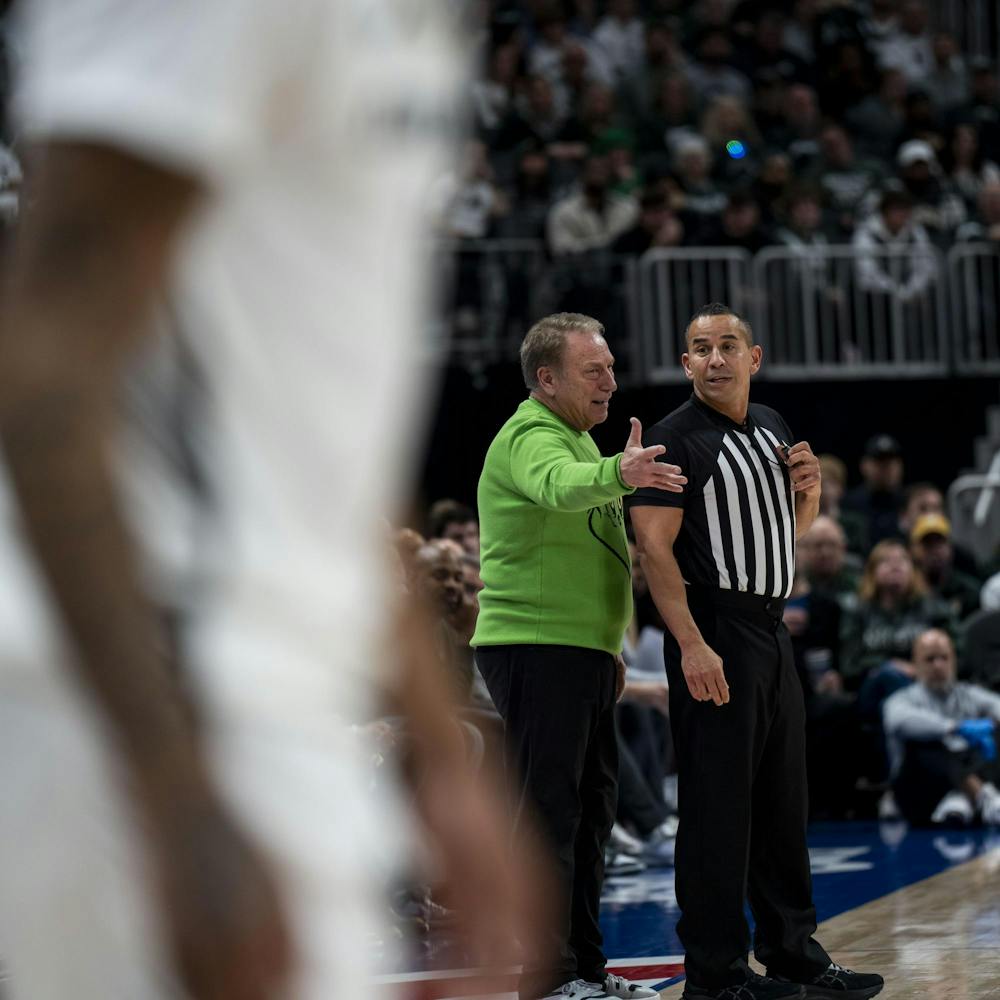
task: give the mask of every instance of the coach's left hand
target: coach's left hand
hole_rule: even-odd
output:
[[[789,469],[793,492],[797,493],[801,492],[811,496],[818,496],[821,488],[821,473],[818,459],[812,451],[808,442],[803,441],[795,444],[788,448],[787,455],[784,460]],[[781,449],[776,449],[781,457]]]

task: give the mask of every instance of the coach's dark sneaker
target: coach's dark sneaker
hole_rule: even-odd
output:
[[[788,981],[780,981],[751,973],[745,983],[714,989],[706,989],[687,983],[682,996],[682,1000],[803,1000],[805,993],[802,986]]]
[[[872,973],[861,973],[846,969],[832,962],[826,971],[809,982],[803,983],[806,1000],[866,1000],[878,994],[883,989],[884,979],[880,975]],[[782,982],[790,981],[777,975],[775,978]]]

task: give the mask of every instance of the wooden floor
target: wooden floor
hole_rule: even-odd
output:
[[[837,963],[856,969],[884,974],[887,984],[880,997],[892,1000],[1000,1000],[1000,848],[851,911],[840,914],[820,925],[818,938]],[[683,983],[662,991],[664,1000],[681,997]]]

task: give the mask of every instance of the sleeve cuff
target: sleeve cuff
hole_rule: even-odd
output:
[[[626,495],[630,495],[635,492],[636,488],[626,483],[622,477],[620,466],[624,454],[620,453],[613,457],[614,466],[616,477],[620,486],[624,490]]]

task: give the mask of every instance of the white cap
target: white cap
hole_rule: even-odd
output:
[[[923,140],[915,139],[906,142],[899,149],[897,155],[897,164],[902,167],[907,167],[917,162],[924,161],[932,165],[937,162],[935,153],[931,145]]]

